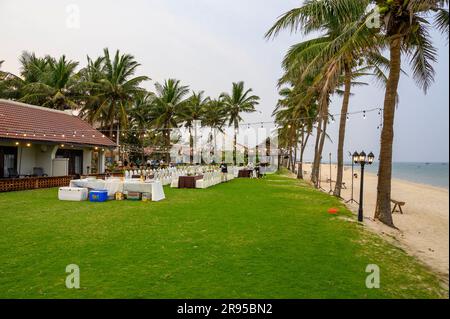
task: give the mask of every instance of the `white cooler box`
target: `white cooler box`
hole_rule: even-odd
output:
[[[64,201],[84,201],[88,199],[88,189],[86,188],[66,187],[60,187],[59,190],[58,195],[58,199]]]

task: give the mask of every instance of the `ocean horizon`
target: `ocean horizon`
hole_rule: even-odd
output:
[[[394,162],[392,169],[393,178],[404,180],[421,184],[424,184],[449,189],[449,162]],[[378,161],[372,165],[366,165],[366,171],[376,174],[378,173]],[[351,166],[351,163],[346,163],[346,166]]]

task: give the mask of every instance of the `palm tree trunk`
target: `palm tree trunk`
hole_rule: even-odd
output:
[[[110,127],[109,132],[109,136],[111,139],[113,135],[114,125],[114,121],[115,117],[114,116],[115,107],[115,103],[113,100],[111,107],[110,111],[109,109],[108,119],[109,117]]]
[[[293,147],[289,146],[288,159],[287,166],[288,170],[291,170],[292,168],[292,148]]]
[[[233,142],[233,161],[234,165],[237,165],[237,130],[238,128],[236,122],[235,125],[234,135]]]
[[[351,68],[346,63],[345,68],[345,74],[344,85],[345,85],[343,101],[341,111],[339,134],[337,161],[337,174],[335,187],[333,195],[337,197],[341,197],[341,193],[343,177],[344,159],[344,150],[345,136],[347,117],[348,110],[351,90],[351,79],[352,75]]]
[[[225,143],[226,145],[225,137],[226,139],[225,134],[225,132],[223,132],[222,139],[222,162],[225,163],[226,159],[226,148]]]
[[[310,136],[311,136],[311,132],[309,131],[307,134],[306,138],[303,137],[302,140],[302,144],[300,152],[300,162],[298,176],[299,179],[304,179],[303,171],[304,153],[307,144]]]
[[[322,156],[323,149],[325,140],[328,121],[328,116],[329,98],[327,95],[323,103],[321,115],[322,125],[320,132],[319,144],[316,148],[317,152],[315,155],[314,164],[314,170],[315,174],[314,183],[316,188],[320,187],[319,186],[319,180],[320,176],[319,175]]]
[[[303,153],[302,151],[305,139],[305,135],[304,128],[303,126],[301,129],[302,130],[301,133],[300,141],[301,145],[300,150],[300,160],[298,169],[297,174],[297,178],[299,179],[303,179],[303,167],[302,163],[303,159]]]
[[[295,169],[297,157],[298,151],[298,145],[297,140],[295,145],[294,152],[294,156],[292,168],[292,172],[295,173]]]
[[[317,185],[318,173],[318,171],[316,171],[317,166],[318,168],[317,162],[321,162],[319,160],[319,148],[320,140],[322,132],[322,123],[323,119],[320,115],[318,122],[317,129],[317,133],[315,143],[314,158],[311,173],[311,182],[315,185]]]
[[[201,152],[199,156],[198,152],[198,148],[197,131],[197,124],[194,120],[194,126],[195,124],[194,131],[194,142],[193,140],[194,151],[193,156],[195,152],[196,156],[197,154],[197,159],[198,159],[200,155],[200,164],[202,164],[202,159]]]
[[[190,154],[190,163],[192,166],[194,159],[194,142],[192,133],[192,129],[193,128],[189,127],[189,138]]]
[[[217,135],[216,128],[213,128],[213,133],[214,145],[213,160],[216,165],[217,163]]]
[[[169,165],[171,161],[170,151],[171,149],[171,141],[170,137],[171,133],[171,130],[168,128],[165,133],[166,134],[165,138],[166,150],[166,164]]]
[[[390,71],[388,80],[386,84],[386,88],[384,106],[384,110],[383,127],[381,135],[380,164],[379,162],[378,182],[377,201],[375,217],[385,224],[391,227],[395,227],[393,222],[391,210],[391,190],[392,168],[392,153],[394,133],[394,120],[398,86],[400,77],[401,65],[401,38],[395,38],[390,41]]]
[[[114,124],[114,120],[112,120],[110,124],[109,131],[109,138],[111,139],[113,138]]]

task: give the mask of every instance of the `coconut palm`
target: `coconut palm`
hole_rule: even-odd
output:
[[[6,79],[8,75],[8,73],[1,70],[2,65],[4,62],[4,60],[0,60],[0,98],[5,98],[6,96],[6,92],[7,88]]]
[[[106,120],[109,125],[109,136],[112,137],[115,123],[119,123],[123,127],[127,127],[127,114],[126,110],[130,107],[133,102],[136,95],[144,93],[144,89],[140,87],[142,82],[149,80],[148,76],[140,76],[134,77],[136,70],[140,65],[131,54],[120,54],[118,49],[112,58],[107,47],[104,51],[104,65],[102,69],[102,76],[98,83],[92,83],[94,87],[95,97],[100,103],[98,114],[102,111],[106,113]]]
[[[185,122],[185,126],[189,131],[190,158],[190,163],[193,164],[194,158],[194,147],[196,147],[197,139],[197,128],[196,121],[201,121],[204,113],[205,107],[211,98],[205,96],[204,90],[197,93],[193,91],[191,97],[187,101],[186,105],[183,110],[183,114],[182,117]]]
[[[151,133],[151,128],[149,119],[153,101],[155,97],[154,93],[150,92],[144,92],[137,95],[131,107],[128,111],[128,117],[129,129],[128,140],[131,140],[133,142],[133,146],[137,147],[141,149],[141,162],[143,163],[145,154],[144,149],[148,144]]]
[[[378,52],[373,52],[365,47],[357,49],[353,47],[346,47],[343,35],[347,25],[359,20],[364,14],[369,1],[360,1],[354,4],[349,1],[333,1],[327,0],[322,2],[312,1],[306,1],[302,7],[292,10],[281,17],[265,36],[272,37],[283,29],[289,27],[293,29],[300,28],[305,35],[315,32],[322,31],[322,35],[295,45],[290,49],[283,62],[284,67],[288,70],[287,75],[292,77],[288,69],[294,70],[301,79],[313,73],[317,74],[311,88],[320,88],[321,121],[317,125],[318,133],[316,138],[315,155],[312,176],[313,182],[317,183],[319,166],[325,138],[328,119],[328,106],[331,93],[335,91],[341,80],[344,85],[342,114],[346,114],[348,110],[351,85],[354,69],[362,64],[360,59],[365,53],[374,55]],[[340,195],[343,165],[343,153],[345,130],[345,115],[341,120],[338,150],[338,182],[336,186],[336,196]],[[349,5],[344,16],[338,16],[343,9],[343,5]]]
[[[300,163],[297,175],[298,179],[303,179],[303,158],[305,149],[312,132],[315,121],[316,122],[318,109],[316,101],[310,100],[310,104],[305,104],[303,97],[306,93],[307,87],[310,85],[311,81],[305,81],[302,86],[298,83],[294,86],[284,88],[279,92],[281,97],[273,114],[279,127],[278,133],[279,143],[283,149],[289,149],[288,153],[291,171],[294,171],[298,150],[300,154]]]
[[[378,178],[377,208],[375,217],[389,226],[394,226],[391,213],[392,152],[393,146],[395,109],[396,109],[398,87],[401,71],[402,55],[409,56],[414,78],[419,85],[426,93],[433,81],[435,72],[432,64],[437,60],[437,52],[431,41],[430,30],[431,26],[442,32],[448,39],[449,23],[449,13],[447,9],[449,0],[378,0],[373,2],[378,6],[372,14],[380,14],[380,30],[386,39],[390,55],[390,70],[385,92],[383,120],[383,127],[381,137],[381,145]]]
[[[233,150],[233,159],[234,165],[236,165],[237,159],[237,135],[239,131],[239,124],[242,120],[241,113],[249,113],[256,112],[255,105],[256,107],[259,103],[260,98],[256,95],[252,95],[253,90],[251,89],[245,90],[245,86],[244,82],[238,82],[232,84],[232,90],[231,94],[225,93],[221,93],[221,98],[225,104],[227,109],[229,124],[231,127],[232,125],[234,129]]]
[[[85,119],[90,123],[99,122],[102,127],[106,127],[107,109],[102,107],[102,101],[99,96],[100,80],[102,80],[104,76],[104,57],[99,57],[93,61],[88,55],[87,60],[87,66],[80,70],[78,74],[79,78],[81,95],[80,102],[81,109],[79,115]]]
[[[341,43],[341,47],[334,45],[322,52],[334,51],[341,52],[358,52],[363,48],[374,48],[387,44],[390,51],[389,76],[386,82],[386,86],[384,122],[382,135],[378,190],[378,201],[376,217],[388,225],[393,226],[390,206],[393,124],[398,85],[400,76],[401,52],[411,55],[414,77],[426,92],[435,74],[431,63],[435,60],[435,50],[430,41],[428,27],[433,24],[440,31],[448,35],[448,11],[443,7],[448,5],[448,1],[416,0],[385,0],[367,1],[345,0],[326,0],[322,1],[306,1],[303,7],[292,10],[280,19],[269,32],[268,36],[275,35],[285,28],[290,28],[292,32],[302,27],[304,32],[308,32],[321,29],[325,16],[327,21],[337,21],[340,25],[345,26],[335,44]],[[363,15],[357,21],[353,21],[354,9],[359,10],[362,5],[366,9],[373,4],[377,5],[374,9]],[[380,29],[376,29],[367,22],[380,15]],[[311,55],[311,60],[316,59]]]
[[[224,133],[223,129],[225,125],[227,117],[227,110],[223,101],[219,98],[220,99],[215,99],[209,100],[209,102],[205,105],[202,120],[203,125],[211,128],[212,137],[213,141],[213,149],[214,159],[216,162],[217,148],[217,135],[218,131]]]
[[[22,97],[19,100],[24,102],[61,110],[68,109],[74,109],[78,107],[77,102],[77,82],[75,74],[75,70],[78,65],[78,62],[67,60],[64,55],[57,60],[48,56],[43,59],[37,58],[32,54],[24,53],[21,58],[22,68],[21,74],[23,79],[21,90]]]
[[[168,79],[162,85],[158,83],[155,84],[156,91],[156,95],[153,100],[149,115],[151,125],[163,135],[164,145],[167,163],[170,163],[171,135],[172,130],[178,127],[179,123],[183,120],[183,114],[185,114],[185,109],[188,102],[187,95],[189,94],[189,90],[188,86],[183,86],[179,80],[172,79]]]

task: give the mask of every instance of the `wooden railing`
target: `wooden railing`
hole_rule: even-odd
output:
[[[94,177],[98,179],[106,179],[108,177],[124,177],[124,173],[109,173],[107,174],[96,174],[82,175],[81,178],[92,177]]]
[[[28,177],[24,178],[4,179],[0,179],[0,192],[5,192],[27,190],[45,188],[60,187],[69,186],[70,180],[74,178],[73,176],[63,176],[61,177]]]

